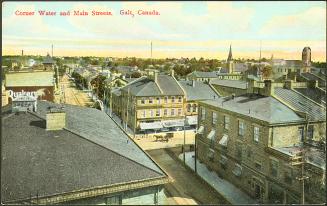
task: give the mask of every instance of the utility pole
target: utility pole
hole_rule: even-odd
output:
[[[195,168],[195,173],[197,173],[197,149],[196,140],[196,136],[197,132],[195,135],[195,138],[194,143],[195,141],[194,149],[194,153],[195,165],[194,170]]]
[[[296,156],[292,158],[293,162],[291,164],[292,166],[301,165],[301,176],[296,177],[296,179],[302,182],[301,202],[301,204],[305,204],[305,179],[308,179],[309,177],[304,175],[304,171],[305,157],[305,152],[303,148],[302,150],[295,155]]]
[[[186,133],[186,127],[185,129],[186,121],[186,115],[185,113],[184,122],[184,134],[183,149],[183,158],[184,166],[186,164],[185,155],[185,147]]]
[[[126,110],[126,114],[125,129],[126,133],[127,131],[128,125],[127,127],[128,123],[128,112],[129,114],[128,110],[129,102],[130,88],[128,88],[127,101]]]

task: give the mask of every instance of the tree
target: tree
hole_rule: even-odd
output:
[[[96,90],[98,98],[101,99],[103,99],[103,96],[105,88],[104,81],[106,78],[105,76],[99,75],[98,76],[94,78],[91,82],[92,87]]]
[[[272,73],[272,67],[270,66],[265,66],[261,69],[262,77],[266,79],[267,79],[271,77]]]
[[[138,78],[142,76],[140,72],[133,72],[131,75],[132,78]]]

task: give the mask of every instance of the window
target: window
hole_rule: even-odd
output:
[[[255,142],[259,142],[259,127],[254,126],[253,134],[254,140]]]
[[[178,98],[178,102],[182,103],[180,102],[182,102],[182,97],[180,95]]]
[[[195,104],[193,104],[193,112],[197,112],[197,105]]]
[[[153,98],[151,96],[149,99],[149,104],[152,104],[153,102]]]
[[[181,116],[182,114],[182,109],[179,108],[178,111],[178,116]]]
[[[160,109],[157,109],[156,111],[156,115],[157,117],[160,116]]]
[[[224,116],[224,127],[227,131],[229,129],[229,125],[230,119],[228,116]]]
[[[164,103],[168,103],[168,97],[166,95],[164,98]]]
[[[238,134],[241,136],[244,136],[244,122],[240,121],[239,122],[239,130]]]
[[[277,177],[278,173],[278,161],[272,159],[271,162],[270,167],[271,165],[270,170],[271,168],[271,174],[273,177]]]
[[[292,170],[290,167],[288,170],[287,168],[285,172],[284,173],[284,179],[285,183],[290,184],[292,184]]]
[[[312,141],[314,132],[314,126],[313,125],[309,125],[308,128],[308,134],[307,132],[308,139],[311,139]]]
[[[212,112],[212,123],[214,126],[217,122],[217,113],[216,112]]]
[[[173,95],[171,98],[171,102],[174,103],[175,101],[175,97]]]
[[[155,98],[157,99],[157,104],[160,104],[161,102],[161,98],[159,97]]]
[[[141,100],[141,104],[145,104],[145,98],[142,98]]]
[[[167,116],[168,114],[168,110],[166,109],[164,109],[164,116]]]
[[[191,112],[191,104],[187,104],[187,112]]]
[[[175,109],[171,109],[171,116],[174,116],[175,114]]]
[[[303,142],[304,136],[304,127],[299,127],[298,130],[298,137],[300,142]]]
[[[256,162],[255,163],[255,167],[256,169],[261,171],[262,167],[262,165],[260,163]]]
[[[145,118],[146,116],[146,110],[143,110],[142,113],[142,117]]]
[[[205,112],[205,108],[203,107],[201,107],[201,120],[204,120],[205,119],[205,115],[206,113]]]
[[[150,117],[153,117],[154,115],[154,111],[152,110],[150,110]]]

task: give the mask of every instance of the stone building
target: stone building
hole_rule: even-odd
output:
[[[304,72],[310,72],[311,62],[311,48],[309,47],[304,47],[303,51],[302,52],[302,61],[304,69]]]
[[[26,102],[19,102],[19,106],[14,100],[15,111],[11,104],[2,108],[2,131],[7,131],[2,133],[1,202],[7,204],[59,204],[68,205],[72,204],[103,205],[131,204],[135,205],[150,204],[148,205],[166,204],[162,186],[169,181],[167,174],[118,127],[115,122],[104,113],[95,109],[69,105],[60,105],[45,101],[37,101],[32,108],[24,109]]]
[[[304,170],[309,179],[305,181],[305,202],[310,203],[322,203],[326,201],[325,196],[326,189],[324,184],[325,164],[325,152],[324,148],[326,135],[326,108],[304,96],[287,85],[279,84],[267,80],[261,85],[249,84],[248,93],[240,96],[231,96],[214,100],[208,100],[199,102],[198,130],[196,138],[196,153],[199,160],[203,162],[220,176],[234,184],[262,203],[300,203],[302,192],[302,183],[295,178],[302,175],[300,167],[294,165],[299,152],[304,151]]]

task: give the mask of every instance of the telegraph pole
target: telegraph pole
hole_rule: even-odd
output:
[[[184,134],[183,149],[183,158],[184,166],[186,164],[185,159],[185,146],[186,132],[186,127],[185,129],[186,121],[186,115],[185,113],[184,122]]]
[[[292,162],[291,165],[295,166],[297,165],[301,165],[301,176],[296,177],[296,179],[302,182],[301,200],[301,204],[305,204],[305,179],[308,179],[309,177],[304,175],[304,171],[305,157],[305,152],[303,148],[301,151],[296,154],[294,158],[291,159],[296,162]]]

